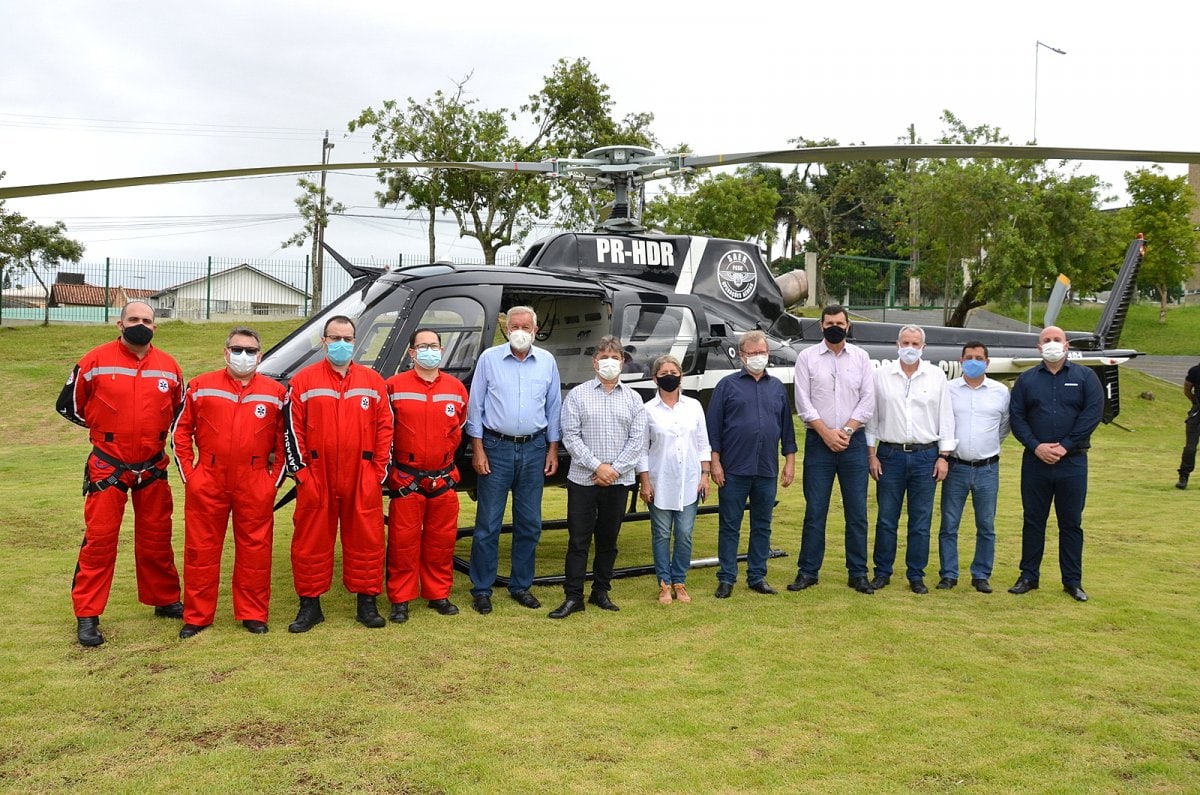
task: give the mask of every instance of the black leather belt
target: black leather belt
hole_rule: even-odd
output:
[[[939,442],[921,443],[897,443],[883,441],[879,442],[880,447],[885,447],[899,449],[905,452],[918,452],[937,448]]]
[[[951,456],[947,458],[953,464],[971,467],[980,467],[989,465],[998,462],[1000,457],[999,454],[985,459],[975,460],[966,460]]]
[[[516,444],[523,444],[535,440],[545,433],[544,429],[528,435],[514,436],[500,433],[488,428],[484,428],[484,435],[487,436]]]

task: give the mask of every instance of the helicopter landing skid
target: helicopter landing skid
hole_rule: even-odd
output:
[[[655,571],[654,564],[615,568],[613,574],[613,579],[653,575]],[[565,574],[542,575],[534,578],[532,584],[539,586],[561,585],[565,579]],[[719,560],[715,557],[710,557],[691,560],[690,569],[707,568],[719,566]],[[454,560],[454,567],[458,572],[469,573],[469,561],[455,555]],[[786,557],[788,553],[773,547],[768,553],[768,558]],[[495,582],[495,587],[500,588],[507,587],[508,578],[498,575]],[[742,554],[737,557],[738,562],[746,562],[747,554]],[[588,571],[584,579],[589,581],[593,579],[593,573]]]

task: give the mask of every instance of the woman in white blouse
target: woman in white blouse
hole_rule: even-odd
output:
[[[679,361],[674,356],[664,355],[654,361],[651,371],[658,387],[658,394],[646,404],[648,426],[646,450],[638,466],[640,495],[649,510],[655,567],[659,582],[659,603],[671,604],[673,598],[685,603],[691,601],[684,584],[691,562],[692,536],[698,505],[707,495],[711,454],[703,411],[700,402],[681,393],[682,372]]]

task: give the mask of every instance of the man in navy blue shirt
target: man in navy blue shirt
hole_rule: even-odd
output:
[[[1019,376],[1013,389],[1010,404],[1011,429],[1015,438],[1024,446],[1021,479],[1023,515],[1021,574],[1009,593],[1022,594],[1038,588],[1047,521],[1052,502],[1055,507],[1059,528],[1059,561],[1064,590],[1080,603],[1089,599],[1081,585],[1083,533],[1081,525],[1087,486],[1087,455],[1091,435],[1102,419],[1103,393],[1098,377],[1088,367],[1067,361],[1068,342],[1062,329],[1052,326],[1042,330],[1038,340],[1043,363]]]
[[[787,390],[781,381],[767,373],[768,345],[763,331],[746,332],[738,346],[743,369],[722,379],[715,388],[706,418],[712,454],[711,473],[719,489],[718,584],[716,598],[729,598],[737,575],[737,553],[747,498],[750,504],[750,531],[747,561],[747,584],[753,591],[765,594],[777,593],[766,581],[773,508],[777,491],[776,480],[785,488],[793,482],[797,446]],[[785,465],[780,475],[778,459],[782,451]]]

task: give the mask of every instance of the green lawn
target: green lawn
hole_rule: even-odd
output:
[[[108,643],[91,651],[76,645],[68,590],[82,527],[79,487],[86,433],[53,414],[53,401],[74,360],[87,348],[114,336],[112,327],[0,330],[0,543],[5,587],[0,595],[0,789],[7,791],[87,790],[477,792],[483,791],[1196,792],[1200,776],[1200,645],[1196,542],[1200,489],[1174,490],[1185,406],[1180,395],[1133,371],[1123,370],[1122,428],[1105,426],[1095,434],[1083,581],[1093,600],[1078,605],[1057,588],[1054,542],[1050,542],[1041,590],[1018,598],[1003,592],[1017,576],[1020,525],[1016,445],[1006,444],[994,593],[987,597],[965,587],[918,597],[895,585],[868,598],[847,589],[836,522],[819,587],[767,598],[739,586],[730,600],[713,600],[714,570],[692,572],[692,605],[658,606],[652,577],[616,582],[620,614],[591,610],[557,623],[501,597],[488,618],[469,611],[468,581],[459,574],[453,595],[464,613],[444,618],[417,604],[409,624],[368,631],[353,621],[353,599],[338,584],[325,600],[327,621],[304,636],[285,632],[296,606],[288,562],[290,514],[278,518],[270,635],[253,637],[233,622],[228,596],[229,554],[216,626],[186,643],[176,639],[179,623],[155,618],[134,594],[131,529],[127,522],[111,601],[102,621]],[[167,323],[158,338],[190,375],[218,366],[225,327]],[[772,560],[769,579],[780,588],[793,578],[803,506],[799,484],[781,494],[774,541],[788,556]],[[619,565],[650,561],[647,527],[630,524],[623,533]],[[561,570],[566,534],[548,530],[540,551],[540,570]],[[715,555],[715,522],[706,516],[697,531],[696,556]],[[177,554],[182,561],[182,494],[177,482]],[[536,590],[548,610],[562,597],[555,587]],[[286,323],[263,326],[267,343],[286,334]],[[561,491],[547,497],[547,516],[563,512]],[[967,537],[960,543],[964,570],[974,545]],[[1136,397],[1149,389],[1164,396],[1152,403]],[[473,519],[473,505],[464,497],[463,524]]]
[[[1171,306],[1166,323],[1158,323],[1158,303],[1143,302],[1131,306],[1120,341],[1120,347],[1138,350],[1144,354],[1167,355],[1200,356],[1200,306]],[[1103,305],[1084,304],[1080,305],[1067,305],[1062,308],[1057,324],[1064,329],[1089,331],[1095,328],[1103,310]],[[1004,307],[989,305],[988,309],[1023,322],[1027,319],[1025,307]],[[1035,305],[1032,314],[1037,328],[1045,311],[1045,304]]]

